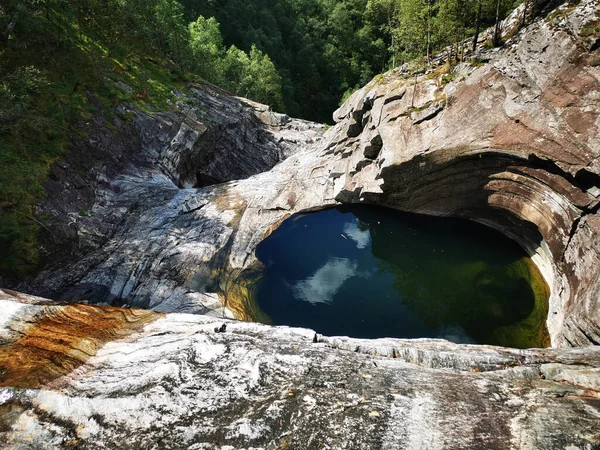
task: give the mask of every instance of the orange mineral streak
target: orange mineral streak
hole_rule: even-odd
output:
[[[15,341],[0,346],[0,387],[39,388],[52,381],[67,374],[83,364],[108,342],[123,338],[141,329],[147,324],[163,316],[163,314],[150,311],[109,307],[99,307],[84,305],[43,307],[44,313],[31,324],[26,327],[23,336]]]

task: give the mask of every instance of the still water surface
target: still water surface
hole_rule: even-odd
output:
[[[327,335],[344,335],[363,338],[392,337],[407,338],[438,337],[461,343],[493,344],[525,348],[548,346],[546,327],[548,289],[538,270],[520,247],[501,234],[482,225],[462,220],[408,214],[380,207],[355,206],[292,216],[260,244],[256,253],[266,268],[255,289],[257,304],[273,324],[307,327]]]

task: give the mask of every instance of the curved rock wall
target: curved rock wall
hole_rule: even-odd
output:
[[[353,95],[334,115],[340,129],[333,150],[347,153],[347,167],[339,182],[343,187],[335,199],[344,202],[371,202],[418,213],[458,216],[481,222],[498,229],[517,241],[533,256],[551,287],[549,327],[554,345],[600,344],[600,309],[595,284],[599,274],[594,224],[599,205],[600,179],[597,159],[600,152],[600,55],[596,47],[598,36],[582,37],[581,31],[587,24],[598,20],[598,4],[589,0],[575,9],[564,6],[547,19],[539,21],[511,39],[502,51],[479,51],[477,64],[465,64],[455,69],[450,83],[439,69],[414,80],[404,79],[392,72],[378,78]],[[480,59],[490,60],[480,67]]]
[[[551,288],[549,327],[553,346],[600,344],[599,260],[597,239],[600,223],[597,212],[600,193],[600,51],[596,36],[581,32],[600,15],[597,1],[584,0],[576,6],[564,6],[520,32],[501,49],[480,49],[477,60],[459,65],[449,76],[441,67],[414,78],[395,71],[380,76],[352,96],[334,115],[338,124],[315,140],[318,128],[270,115],[281,141],[293,130],[300,137],[287,139],[291,156],[268,171],[245,179],[202,189],[177,189],[171,180],[182,159],[156,158],[154,167],[166,166],[170,179],[152,169],[145,173],[123,173],[107,181],[112,190],[121,190],[117,197],[107,188],[99,188],[91,216],[100,221],[116,210],[124,210],[121,221],[103,243],[72,264],[45,271],[23,288],[68,300],[85,300],[161,310],[244,315],[244,294],[233,288],[235,278],[256,267],[255,248],[283,219],[296,212],[325,208],[341,202],[368,202],[421,213],[466,217],[493,226],[516,240],[535,258]],[[190,130],[191,148],[202,148],[213,135]],[[142,146],[151,150],[158,140],[150,136]],[[86,229],[84,221],[77,225],[79,232]],[[181,148],[177,138],[168,145]],[[196,158],[185,156],[183,166]],[[265,120],[257,105],[255,112]]]
[[[552,288],[548,323],[554,345],[600,344],[600,309],[595,285],[600,267],[596,258],[596,222],[600,181],[597,159],[600,152],[600,54],[594,48],[596,41],[580,38],[580,30],[587,21],[597,20],[598,4],[584,1],[577,10],[563,16],[558,10],[552,20],[539,21],[511,40],[502,53],[479,54],[491,61],[483,66],[458,68],[455,80],[445,85],[435,72],[415,85],[406,80],[402,88],[395,87],[393,73],[372,83],[356,94],[336,115],[341,124],[362,122],[363,133],[348,144],[356,147],[353,157],[364,148],[365,159],[348,161],[357,173],[347,177],[340,199],[370,201],[420,213],[461,216],[493,226],[516,240],[534,256]],[[382,144],[380,153],[369,163],[365,142],[372,142],[376,135]],[[381,182],[373,189],[373,179]]]

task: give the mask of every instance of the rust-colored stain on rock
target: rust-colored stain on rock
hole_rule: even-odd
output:
[[[149,311],[111,307],[99,307],[84,305],[68,305],[66,306],[46,307],[46,314],[26,328],[22,337],[15,341],[0,345],[0,387],[38,388],[67,374],[83,364],[108,342],[123,338],[142,328],[147,324],[163,316],[163,314]]]

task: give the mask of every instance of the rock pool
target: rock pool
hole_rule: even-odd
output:
[[[548,287],[534,263],[518,245],[500,233],[482,225],[463,220],[408,214],[382,207],[354,206],[292,216],[259,245],[256,254],[265,267],[253,290],[256,302],[263,312],[262,321],[280,325],[307,327],[325,335],[344,335],[363,338],[393,337],[404,338],[443,338],[455,342],[499,345],[523,348],[549,346],[549,340],[545,324],[548,308]]]

